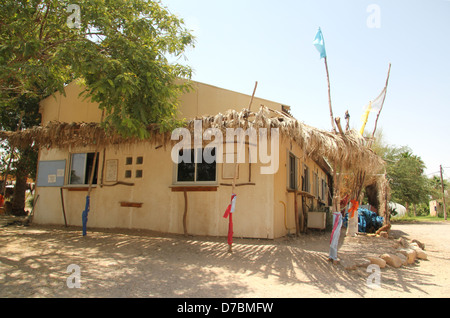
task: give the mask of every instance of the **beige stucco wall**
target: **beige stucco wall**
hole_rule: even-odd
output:
[[[118,181],[133,182],[134,186],[119,185],[111,187],[105,181],[103,186],[97,185],[92,191],[88,228],[125,228],[144,229],[170,233],[183,234],[183,216],[185,205],[183,192],[173,192],[175,170],[171,158],[171,147],[158,148],[149,142],[124,146],[113,146],[100,150],[99,163],[99,182],[106,177],[102,162],[113,159],[118,161]],[[239,177],[236,183],[246,183],[251,182],[255,184],[236,188],[237,200],[236,211],[233,217],[235,237],[262,238],[271,239],[284,236],[288,233],[295,233],[294,194],[287,192],[287,155],[289,150],[299,158],[299,164],[306,162],[312,171],[318,169],[324,175],[323,171],[311,160],[304,157],[302,150],[296,145],[287,140],[281,140],[279,152],[279,171],[272,175],[263,175],[259,173],[261,164],[239,164]],[[227,236],[228,220],[222,217],[230,201],[232,187],[220,185],[222,183],[231,184],[232,180],[223,178],[223,165],[219,163],[217,167],[217,191],[209,192],[187,192],[188,204],[187,229],[189,234],[215,236]],[[251,96],[200,83],[193,83],[195,90],[181,97],[180,117],[189,118],[205,114],[212,115],[225,112],[231,108],[238,110],[248,107]],[[75,122],[98,122],[101,117],[101,112],[96,105],[79,97],[82,88],[74,82],[66,86],[66,96],[57,95],[41,102],[42,123],[45,124],[50,121]],[[87,191],[74,191],[68,186],[70,157],[72,153],[96,151],[92,147],[73,149],[42,149],[39,154],[39,161],[66,160],[65,185],[62,190],[67,223],[76,226],[82,226],[81,214],[84,209]],[[63,212],[60,188],[37,187],[36,193],[39,197],[35,209],[34,222],[42,224],[64,224]],[[124,179],[126,169],[125,158],[130,157],[144,156],[144,163],[138,168],[143,170],[143,178]],[[281,104],[261,99],[255,97],[252,106],[254,110],[263,105],[281,111]],[[142,207],[120,207],[121,201],[142,203]],[[298,201],[299,214],[301,215],[301,197]],[[303,169],[299,169],[299,181]]]
[[[309,181],[311,186],[310,195],[304,195],[307,206],[304,213],[313,212],[319,207],[319,201],[313,190],[313,171],[317,172],[319,180],[327,180],[327,175],[318,164],[306,156],[301,148],[296,144],[285,138],[280,138],[280,167],[278,171],[274,176],[274,228],[274,237],[281,237],[287,234],[293,234],[296,232],[295,215],[295,193],[288,190],[288,173],[289,165],[288,157],[291,152],[297,159],[297,170],[298,190],[302,190],[302,186],[301,182],[303,174],[303,165],[305,164],[310,168]],[[302,195],[297,195],[297,206],[299,218],[302,218],[303,213],[302,199]],[[322,195],[322,190],[319,186],[319,195]]]
[[[170,233],[184,233],[183,216],[185,205],[183,192],[172,192],[174,170],[170,155],[170,149],[155,149],[154,145],[140,144],[119,148],[112,147],[99,154],[100,171],[104,159],[118,159],[118,181],[133,182],[134,186],[119,185],[112,187],[97,185],[91,192],[91,210],[89,214],[88,227],[97,228],[124,228],[145,229]],[[234,232],[236,237],[274,238],[271,209],[273,202],[273,176],[258,174],[259,164],[252,164],[252,181],[258,186],[244,186],[237,189],[238,198],[234,218]],[[231,180],[222,178],[222,164],[217,165],[217,192],[188,192],[188,206],[187,229],[190,234],[214,236],[226,236],[228,229],[228,220],[222,217],[230,201],[231,187],[219,186],[220,182],[230,184]],[[64,224],[60,188],[51,188],[37,187],[39,199],[35,208],[34,222],[41,224]],[[80,186],[64,186],[63,196],[66,218],[69,225],[82,226],[81,214],[84,208],[87,191],[79,191]],[[131,168],[124,163],[127,156],[135,156],[143,154],[144,162],[139,168],[143,170],[144,178],[139,178],[124,179],[125,170]],[[40,152],[40,160],[66,160],[70,163],[70,152],[62,150],[44,150]],[[249,175],[249,164],[240,164],[238,183],[247,183]],[[143,203],[141,208],[119,206],[121,201]],[[80,149],[72,149],[72,153],[95,151],[91,148]],[[69,176],[66,168],[66,184]],[[78,190],[71,192],[71,187]],[[134,166],[130,169],[138,168]]]
[[[243,94],[220,88],[210,85],[197,82],[192,82],[192,86],[193,90],[185,94],[180,97],[179,117],[188,119],[203,115],[215,115],[220,112],[223,113],[230,109],[241,110],[249,106],[251,99],[250,95]],[[41,105],[42,123],[45,124],[51,121],[70,122],[99,122],[101,118],[101,113],[97,104],[90,102],[90,99],[86,99],[78,96],[84,89],[75,81],[67,85],[65,89],[66,97],[58,93],[41,101]],[[281,111],[281,104],[267,100],[255,97],[252,104],[252,110],[257,110],[262,105],[276,110]]]
[[[157,148],[149,143],[107,148],[104,153],[100,152],[99,163],[111,159],[117,159],[119,181],[131,181],[124,179],[126,156],[144,156],[144,178],[130,180],[136,184],[132,187],[120,185],[113,187],[94,187],[91,196],[91,210],[88,223],[88,227],[113,228],[138,228],[173,233],[183,233],[183,214],[185,205],[183,192],[172,192],[174,170],[169,148]],[[234,231],[236,237],[249,237],[274,238],[272,214],[273,198],[273,175],[259,175],[259,165],[252,164],[252,180],[257,186],[238,187],[237,211],[234,215]],[[188,209],[187,228],[189,233],[200,235],[226,235],[228,230],[228,220],[224,219],[223,215],[231,197],[231,187],[219,186],[220,182],[231,184],[231,180],[222,178],[222,164],[217,165],[217,192],[188,192]],[[189,118],[204,114],[215,114],[233,108],[239,110],[248,106],[251,96],[200,83],[193,83],[195,90],[181,97],[180,117]],[[57,94],[41,102],[42,123],[45,124],[50,121],[75,122],[98,122],[101,117],[101,112],[96,105],[79,97],[82,88],[74,82],[66,86],[66,96]],[[38,187],[36,192],[39,197],[35,210],[34,222],[38,223],[64,224],[60,188]],[[78,226],[82,225],[81,216],[85,203],[86,191],[71,191],[67,186],[62,190],[67,223]],[[39,161],[66,160],[65,184],[68,184],[68,168],[71,153],[82,152],[95,152],[93,148],[64,150],[42,149],[39,155]],[[237,183],[249,182],[249,164],[241,164]],[[280,104],[256,98],[253,103],[254,107],[258,107],[262,104],[281,111]],[[144,203],[141,208],[119,206],[121,201]]]

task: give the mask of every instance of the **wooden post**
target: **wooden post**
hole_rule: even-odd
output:
[[[251,100],[248,108],[250,112],[251,108],[253,101],[256,91],[258,84],[258,82],[256,81],[253,93],[251,99]]]
[[[93,182],[93,178],[95,173],[95,169],[98,155],[98,150],[96,149],[94,156],[93,165],[90,173],[89,180],[88,196],[90,196],[91,191]]]
[[[296,232],[296,236],[299,236],[300,230],[299,219],[298,206],[297,197],[298,193],[297,189],[295,189],[294,194],[294,204],[295,214],[294,212],[295,218]],[[302,217],[302,221],[303,223],[303,219]]]
[[[93,178],[95,173],[98,155],[100,149],[100,145],[97,143],[95,150],[93,163],[89,178],[88,195],[87,193],[86,200],[85,209],[82,214],[83,230],[83,236],[87,235],[86,227],[87,229],[87,221],[88,213],[90,209],[90,197],[92,188]],[[103,109],[100,122],[100,126],[103,121],[105,110]]]
[[[384,189],[385,193],[385,222],[386,224],[390,224],[390,214],[388,208],[388,182],[385,175]]]
[[[239,166],[238,159],[236,156],[235,168],[232,185],[232,195],[235,195],[236,183],[237,175],[239,170]],[[252,96],[250,101],[248,109],[250,111],[255,95],[258,84],[258,82],[256,81]],[[230,243],[229,246],[228,253],[232,253],[232,243]],[[232,224],[232,214],[234,213],[230,213],[229,218],[229,223]],[[244,139],[244,143],[245,145],[245,141]],[[229,226],[229,230],[230,232],[230,228]]]
[[[187,219],[188,203],[187,192],[188,191],[184,190],[184,194],[185,206],[183,217],[183,221],[184,235],[186,236],[188,235],[187,228]]]
[[[236,159],[235,168],[233,180],[232,185],[232,195],[235,194],[236,185],[236,181],[239,168],[239,164],[237,162],[237,157]],[[228,253],[232,253],[232,243],[230,243],[229,246]],[[230,213],[229,218],[229,222],[232,223],[232,214],[234,213]],[[230,232],[230,227],[229,230]]]
[[[61,186],[60,191],[60,193],[62,208],[64,218],[65,226],[66,227],[68,226],[67,223],[65,209],[65,207],[63,195],[63,189]]]
[[[443,203],[444,215],[444,219],[447,220],[446,202],[445,199],[444,183],[443,176],[443,169],[441,164],[440,169],[441,182],[442,192]]]
[[[389,82],[390,75],[391,69],[391,62],[389,65],[388,74],[385,87],[385,92],[381,106],[376,118],[375,125],[372,135],[371,141],[370,142],[370,146],[374,137],[377,127],[378,122],[380,114],[383,108],[387,93],[387,89]]]
[[[333,131],[334,132],[336,133],[336,129],[334,119],[332,107],[331,94],[331,90],[329,74],[328,66],[327,61],[327,57],[325,57],[324,60],[326,70],[328,86],[328,90],[329,106],[331,120]]]

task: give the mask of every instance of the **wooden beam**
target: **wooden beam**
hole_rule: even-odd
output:
[[[221,186],[232,186],[236,187],[245,186],[254,186],[257,184],[253,183],[249,182],[250,183],[242,183],[233,185],[233,184],[220,183]]]
[[[218,187],[219,186],[172,186],[170,187],[172,192],[216,192]]]
[[[144,203],[134,202],[119,202],[121,207],[132,207],[141,208],[143,204]]]
[[[187,193],[188,192],[184,191],[184,195],[185,207],[183,217],[183,221],[184,235],[186,236],[188,235],[187,228],[187,218],[188,204],[188,200]]]

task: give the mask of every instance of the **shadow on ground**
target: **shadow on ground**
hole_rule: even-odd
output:
[[[233,248],[233,253],[229,255],[226,240],[221,238],[163,235],[145,231],[130,231],[96,230],[83,237],[80,229],[59,227],[24,227],[10,226],[0,230],[0,297],[186,297],[190,298],[233,297],[310,297],[321,295],[325,297],[348,294],[364,297],[372,291],[365,285],[369,275],[364,268],[349,271],[328,262],[329,233],[314,233],[296,238],[285,238],[273,241],[249,239],[236,239]],[[389,239],[364,237],[348,238],[341,237],[340,252],[348,260],[386,252],[392,244]],[[382,282],[386,287],[402,293],[414,290],[424,292],[421,286],[428,284],[428,277],[407,268],[383,270]],[[66,269],[72,263],[80,267],[81,289],[71,289],[67,287],[67,279],[73,274]]]

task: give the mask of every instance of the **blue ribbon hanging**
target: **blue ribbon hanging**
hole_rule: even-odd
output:
[[[82,218],[83,232],[83,236],[86,236],[87,234],[87,227],[88,215],[90,207],[90,196],[86,196],[86,202],[84,211],[82,213]]]

